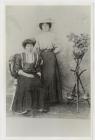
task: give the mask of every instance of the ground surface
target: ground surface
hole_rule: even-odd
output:
[[[79,106],[79,113],[77,113],[76,108],[76,104],[67,104],[65,103],[61,105],[57,105],[53,106],[50,107],[50,111],[47,113],[39,113],[37,112],[33,114],[32,112],[31,115],[32,116],[26,116],[14,114],[11,112],[9,110],[12,99],[12,98],[10,95],[6,100],[6,116],[7,114],[6,121],[6,136],[9,137],[32,137],[30,136],[37,137],[76,137],[90,137],[91,127],[90,113],[90,109],[87,103],[81,103]]]
[[[77,113],[76,105],[75,103],[71,103],[69,104],[65,103],[61,105],[55,105],[51,106],[49,112],[47,113],[42,113],[36,112],[32,113],[31,111],[31,116],[28,117],[34,117],[39,118],[43,117],[41,118],[57,118],[72,119],[89,119],[90,115],[90,109],[87,103],[88,102],[83,102],[85,103],[80,103],[79,106],[79,112]],[[10,105],[11,105],[12,97],[10,96],[8,96],[6,102],[7,102],[6,104],[7,116],[9,117],[13,116],[14,117],[24,117],[21,115],[13,114],[13,113],[9,111]]]

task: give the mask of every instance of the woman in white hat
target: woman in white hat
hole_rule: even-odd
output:
[[[45,100],[46,98],[46,109],[48,109],[49,105],[51,105],[53,103],[62,103],[62,85],[60,75],[60,73],[57,61],[56,54],[57,53],[60,51],[58,47],[53,33],[51,33],[52,22],[49,20],[39,23],[39,27],[41,31],[41,34],[37,37],[36,42],[37,40],[36,47],[37,48],[40,50],[40,54],[43,60],[42,73],[42,81],[44,86],[48,92],[47,91],[48,95],[47,93]]]

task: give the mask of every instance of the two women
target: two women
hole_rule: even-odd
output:
[[[20,54],[16,54],[14,58],[15,58],[14,72],[13,74],[17,79],[17,87],[16,92],[12,106],[12,109],[13,111],[21,113],[21,114],[26,113],[32,109],[30,108],[35,108],[40,109],[38,110],[42,112],[46,112],[49,110],[49,106],[52,104],[57,103],[62,103],[62,91],[60,75],[59,69],[57,61],[56,54],[59,51],[57,45],[55,38],[54,40],[54,36],[50,31],[52,26],[52,22],[46,21],[44,22],[39,23],[39,28],[40,28],[42,32],[41,33],[37,38],[35,41],[35,39],[29,40],[25,40],[23,43],[24,51],[25,49],[24,53]],[[34,47],[35,45],[35,49],[33,49]]]

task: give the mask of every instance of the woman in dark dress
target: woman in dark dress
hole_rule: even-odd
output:
[[[26,39],[23,43],[24,51],[23,53],[17,54],[10,60],[10,68],[12,76],[16,78],[17,79],[17,83],[15,95],[13,100],[11,108],[13,112],[18,112],[16,113],[23,114],[27,113],[33,109],[38,109],[40,110],[44,108],[45,104],[44,105],[45,97],[46,96],[44,96],[46,92],[42,85],[41,80],[41,69],[42,63],[43,61],[41,57],[40,58],[37,52],[36,52],[34,48],[36,41],[35,39]],[[13,61],[13,66],[12,64]]]
[[[48,92],[47,98],[48,104],[49,105],[51,105],[53,103],[61,103],[63,102],[62,95],[62,89],[60,73],[57,60],[56,56],[56,52],[57,53],[59,52],[59,48],[58,48],[56,40],[54,35],[51,31],[52,23],[51,21],[44,21],[39,24],[40,30],[41,28],[41,33],[37,38],[36,49],[37,47],[39,51],[40,49],[40,54],[43,60],[42,73],[42,81],[44,86]]]

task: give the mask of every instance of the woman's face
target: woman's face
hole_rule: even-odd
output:
[[[32,52],[33,48],[33,44],[27,44],[25,50],[27,52]]]
[[[46,32],[49,31],[49,25],[46,23],[45,22],[42,26],[42,30]]]

